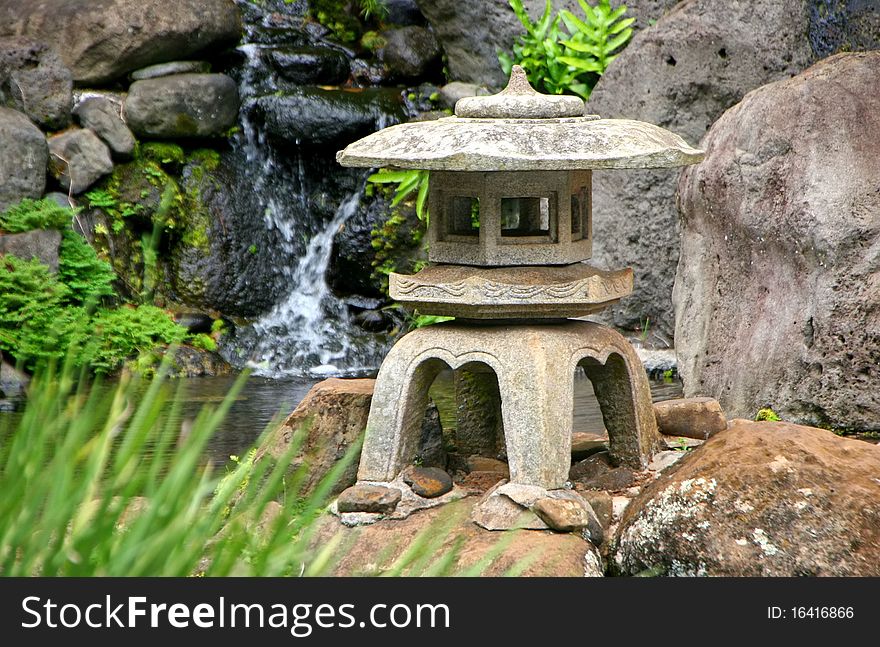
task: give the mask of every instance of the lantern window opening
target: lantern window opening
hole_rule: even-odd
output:
[[[447,199],[443,216],[446,224],[444,240],[476,243],[479,236],[480,218],[480,197],[461,195],[451,195]]]
[[[555,191],[545,195],[507,196],[501,197],[499,205],[500,223],[500,240],[503,244],[534,243],[555,243],[557,239],[557,199]]]

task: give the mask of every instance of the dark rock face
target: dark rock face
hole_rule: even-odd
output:
[[[0,105],[6,105],[22,112],[37,124],[49,130],[59,130],[70,124],[72,103],[72,76],[57,54],[46,45],[28,38],[19,37],[0,40]]]
[[[267,50],[267,57],[270,64],[282,78],[291,82],[304,85],[334,85],[343,82],[349,78],[350,68],[348,57],[336,49],[309,47],[307,48],[284,48]]]
[[[817,57],[824,57],[838,52],[851,51],[860,51],[880,49],[880,6],[875,0],[809,0],[810,24],[809,38],[812,48]]]
[[[47,266],[54,272],[58,271],[59,255],[59,248],[61,241],[61,233],[56,230],[34,230],[28,232],[13,234],[0,234],[0,255],[9,254],[26,260],[35,259]]]
[[[52,137],[48,140],[50,156],[49,161],[49,170],[62,186],[75,194],[82,193],[95,183],[99,178],[111,172],[113,168],[110,152],[106,145],[90,129],[73,129]]]
[[[787,78],[805,69],[814,60],[807,37],[808,18],[805,5],[798,0],[761,0],[751,3],[730,3],[717,0],[693,0],[679,4],[653,26],[641,31],[615,61],[597,85],[587,105],[587,110],[608,118],[633,118],[661,125],[696,145],[716,119],[750,90],[771,81]],[[668,336],[673,330],[671,295],[679,236],[675,195],[679,170],[654,171],[614,171],[594,173],[594,236],[593,259],[598,265],[608,267],[632,266],[635,272],[634,294],[604,316],[620,327],[635,328],[649,319],[651,328]]]
[[[267,134],[279,143],[289,145],[298,144],[313,145],[334,143],[341,147],[361,137],[403,120],[405,116],[405,108],[400,91],[392,88],[369,88],[354,92],[306,87],[293,89],[281,96],[262,96],[255,101],[255,108],[258,119],[263,121]]]
[[[371,272],[378,252],[373,246],[374,231],[379,232],[382,240],[391,244],[392,248],[387,256],[397,272],[408,274],[413,272],[415,263],[425,256],[420,240],[425,226],[418,220],[414,209],[401,205],[396,216],[392,214],[387,200],[377,197],[372,200],[365,200],[358,212],[349,220],[335,237],[327,280],[337,294],[356,294],[384,298],[379,278]]]
[[[880,430],[880,271],[876,251],[880,242],[880,72],[880,52],[840,55],[824,60],[797,77],[759,88],[720,118],[705,138],[706,161],[684,173],[681,184],[682,248],[675,289],[676,335],[679,368],[687,394],[716,396],[730,417],[752,417],[760,407],[771,405],[784,419],[847,428]]]
[[[501,69],[497,56],[497,50],[511,51],[515,38],[525,31],[506,0],[482,0],[478,2],[462,2],[458,0],[415,0],[419,7],[433,28],[448,59],[448,65],[452,80],[461,81],[497,88],[505,87],[507,79]],[[631,0],[625,3],[630,8],[627,15],[638,18],[634,26],[637,30],[648,25],[648,21],[660,18],[664,11],[676,4],[678,0]],[[539,18],[545,7],[545,0],[524,0],[524,5],[533,20]],[[580,17],[582,12],[576,0],[556,0],[552,3],[555,9],[567,8]],[[614,7],[622,3],[614,1]],[[493,25],[490,30],[485,25]]]
[[[222,74],[179,74],[134,82],[130,87],[125,106],[125,113],[132,131],[139,136],[163,138],[184,138],[220,136],[236,123],[239,106],[239,98],[237,86],[231,78]]]
[[[163,0],[5,0],[0,0],[0,36],[25,35],[50,45],[60,56],[72,73],[74,81],[81,85],[107,83],[129,72],[152,64],[184,58],[202,50],[235,44],[241,36],[241,23],[238,9],[232,0],[178,0],[169,3]]]
[[[416,26],[410,26],[385,31],[383,35],[387,42],[383,50],[383,59],[389,70],[390,76],[395,79],[404,80],[415,79],[423,76],[437,67],[440,60],[441,49],[432,32],[422,27]]]
[[[45,189],[48,146],[42,132],[22,113],[12,109],[0,107],[0,179],[0,211],[24,198],[39,198]]]
[[[75,114],[82,126],[95,132],[108,146],[117,157],[123,159],[130,158],[134,150],[135,144],[134,136],[120,116],[120,107],[105,97],[90,97],[81,102],[75,109]]]
[[[782,423],[743,423],[717,434],[644,489],[627,508],[619,528],[613,556],[614,569],[626,575],[657,568],[668,575],[745,576],[880,576],[880,483],[875,475],[880,471],[880,447],[855,440],[840,438],[825,430]]]

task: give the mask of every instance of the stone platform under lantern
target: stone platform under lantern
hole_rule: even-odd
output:
[[[396,343],[384,361],[377,377],[358,474],[358,481],[391,482],[416,458],[421,421],[427,404],[428,387],[444,367],[456,369],[481,364],[491,369],[497,376],[501,398],[503,424],[511,482],[542,487],[549,490],[563,488],[569,471],[575,369],[580,365],[592,381],[608,432],[612,458],[620,463],[641,470],[662,446],[654,417],[648,380],[637,354],[624,337],[612,329],[591,322],[567,321],[558,324],[473,326],[451,323],[415,330]]]
[[[630,268],[612,271],[599,270],[585,263],[576,263],[570,265],[485,268],[455,265],[440,265],[430,266],[413,275],[390,274],[389,293],[394,300],[406,306],[437,315],[479,320],[506,319],[559,319],[588,315],[615,303],[632,292],[634,274]]]

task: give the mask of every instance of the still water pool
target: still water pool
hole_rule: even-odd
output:
[[[250,377],[231,408],[228,417],[213,437],[208,447],[209,457],[216,463],[223,464],[231,454],[240,455],[248,450],[265,429],[273,424],[273,419],[286,417],[318,380],[288,379],[273,379]],[[196,378],[184,380],[184,402],[181,411],[181,417],[194,417],[203,405],[220,402],[235,382],[235,377],[217,377],[213,378]],[[573,430],[598,433],[604,430],[601,414],[589,380],[580,372],[576,375]],[[432,390],[432,395],[437,403],[444,426],[453,425],[454,406],[451,371],[447,371],[439,376]],[[682,389],[680,381],[651,381],[652,398],[657,401],[681,397]]]

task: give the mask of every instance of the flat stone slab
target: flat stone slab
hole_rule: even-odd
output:
[[[532,319],[567,318],[586,315],[603,309],[631,293],[633,286],[633,271],[629,268],[613,271],[603,271],[584,263],[575,263],[571,265],[487,268],[453,265],[439,265],[427,267],[414,275],[391,274],[389,286],[391,297],[407,307],[418,309],[420,313],[474,319]]]

